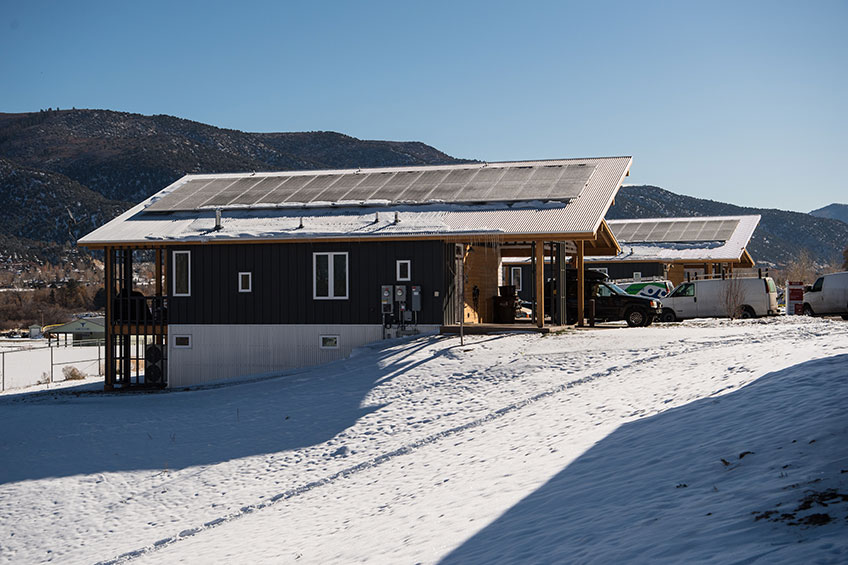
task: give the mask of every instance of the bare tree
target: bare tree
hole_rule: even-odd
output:
[[[742,307],[744,298],[743,285],[740,279],[736,278],[731,278],[726,280],[721,296],[722,304],[727,315],[732,319],[743,316],[744,312]]]
[[[797,258],[790,262],[787,266],[785,272],[787,280],[794,281],[802,281],[807,283],[811,283],[817,278],[817,271],[815,263],[811,254],[806,250],[802,250],[799,254]]]
[[[848,246],[846,246],[846,247],[843,251],[842,256],[843,254],[843,260],[842,269],[844,270],[848,270]]]

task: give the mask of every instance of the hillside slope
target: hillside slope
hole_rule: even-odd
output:
[[[101,225],[130,206],[130,203],[110,200],[63,175],[22,166],[0,156],[0,199],[4,203],[0,208],[0,258],[25,260],[43,257],[56,261],[64,250],[78,238]]]
[[[756,214],[762,217],[748,248],[757,263],[765,266],[783,267],[803,250],[808,250],[819,265],[841,263],[842,251],[848,244],[848,224],[833,219],[817,218],[808,214],[772,209],[744,207],[676,194],[655,186],[623,186],[607,216],[610,219],[625,219],[634,218],[745,215]]]
[[[103,110],[66,110],[23,114],[0,114],[0,154],[21,164],[63,174],[111,199],[138,202],[188,173],[198,173],[345,168],[419,165],[463,162],[419,142],[367,141],[332,132],[274,133],[249,133],[226,129],[165,115],[148,116]]]
[[[848,205],[844,204],[834,203],[810,212],[811,215],[822,218],[827,218],[839,220],[848,224]]]

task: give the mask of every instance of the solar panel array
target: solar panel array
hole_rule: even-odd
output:
[[[302,205],[320,203],[357,203],[369,201],[387,201],[391,203],[423,203],[436,201],[453,203],[526,201],[533,200],[569,200],[578,197],[594,172],[595,164],[524,164],[512,166],[480,166],[476,167],[372,172],[326,173],[282,175],[253,175],[241,177],[192,178],[148,207],[145,211],[160,212],[184,211],[211,208],[246,207],[271,208],[281,205]]]
[[[616,239],[622,242],[635,243],[658,242],[658,243],[716,241],[727,241],[735,231],[739,223],[739,219],[723,219],[719,220],[694,218],[690,220],[659,221],[653,220],[642,222],[626,222],[620,223],[610,222],[610,227],[615,235]]]

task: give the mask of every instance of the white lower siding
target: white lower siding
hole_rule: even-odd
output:
[[[383,339],[383,329],[380,324],[370,325],[169,325],[168,330],[169,335],[168,356],[168,387],[181,387],[208,383],[228,378],[273,372],[325,363],[347,357],[354,348]],[[338,336],[338,349],[323,349],[319,347],[320,336]],[[190,336],[191,348],[175,347],[175,338],[179,336]],[[439,327],[419,327],[420,332],[430,331]]]

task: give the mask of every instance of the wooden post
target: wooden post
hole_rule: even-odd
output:
[[[544,327],[544,303],[545,299],[544,294],[544,241],[538,241],[535,245],[535,273],[536,309],[537,325],[540,329]]]
[[[105,327],[105,342],[104,351],[105,363],[104,386],[105,391],[114,389],[114,373],[113,340],[112,299],[113,293],[113,251],[111,247],[106,247],[104,251],[105,253],[105,276],[104,287],[106,294]]]
[[[577,326],[584,327],[584,299],[585,287],[584,264],[584,240],[580,240],[576,242],[577,252],[576,260],[577,276]]]

